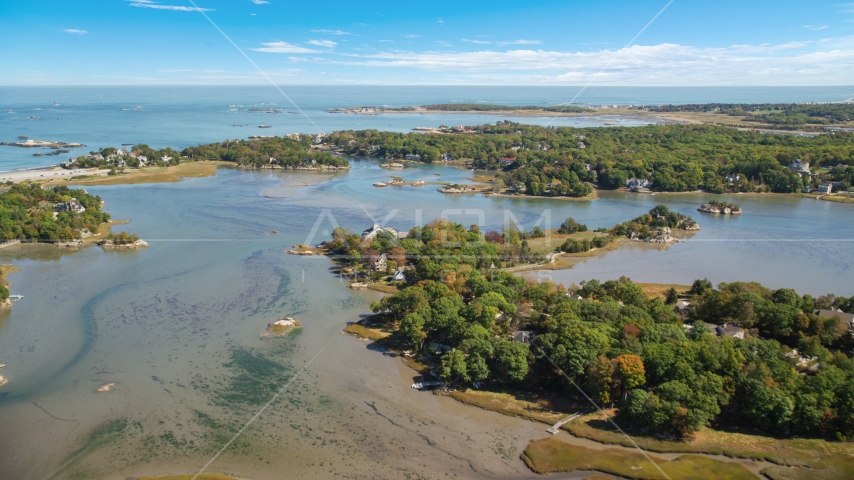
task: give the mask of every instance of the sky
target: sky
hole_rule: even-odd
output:
[[[404,2],[400,1],[302,2],[279,0],[37,0],[20,1],[0,0],[0,85],[184,85],[275,84],[462,85],[773,86],[854,85],[854,2],[815,0],[666,0],[460,1]]]

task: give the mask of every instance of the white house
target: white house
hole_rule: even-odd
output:
[[[382,231],[387,232],[400,239],[398,232],[392,227],[383,228],[378,224],[375,223],[372,228],[370,228],[364,231],[361,236],[362,240],[366,240],[369,241],[376,237],[377,234]]]
[[[826,194],[830,194],[832,193],[833,185],[832,183],[822,183],[817,189],[816,191],[820,193]]]

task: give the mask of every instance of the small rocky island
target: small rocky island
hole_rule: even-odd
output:
[[[740,207],[734,204],[726,202],[711,201],[702,205],[698,210],[698,212],[727,215],[739,215],[743,212]]]
[[[261,334],[262,338],[278,337],[286,335],[296,329],[301,327],[300,321],[291,317],[285,317],[287,318],[280,319],[267,325],[266,332]]]
[[[115,234],[111,233],[106,235],[105,240],[99,243],[99,246],[106,249],[135,249],[149,246],[149,244],[134,234],[130,234],[126,232],[120,232]]]

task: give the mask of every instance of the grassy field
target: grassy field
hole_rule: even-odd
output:
[[[551,425],[568,416],[573,411],[578,411],[581,407],[561,397],[544,397],[531,394],[495,392],[469,389],[464,391],[452,391],[448,394],[456,400],[468,405],[475,406],[507,415],[529,419]]]
[[[657,297],[665,299],[667,292],[670,288],[674,288],[681,297],[687,297],[691,286],[675,284],[665,284],[643,283],[637,283],[637,285],[641,287],[646,295],[652,298]]]
[[[354,335],[358,337],[376,342],[390,336],[391,332],[376,328],[368,328],[358,323],[352,323],[342,330],[346,333]]]
[[[696,433],[693,438],[683,441],[670,441],[629,431],[633,441],[641,448],[647,451],[662,453],[701,453],[726,456],[733,458],[766,461],[780,466],[767,468],[763,473],[767,476],[778,480],[793,479],[854,479],[854,444],[811,438],[789,439],[771,437],[758,432],[723,431],[706,428]],[[615,429],[597,413],[592,413],[566,424],[562,427],[574,436],[606,444],[633,447],[633,443]]]
[[[190,480],[194,478],[194,474],[188,475],[166,475],[151,477],[139,477],[135,480]],[[197,480],[241,480],[240,478],[216,473],[204,473],[195,478]]]
[[[621,449],[611,449],[597,450],[572,445],[554,438],[545,438],[531,443],[521,457],[533,471],[542,474],[575,471],[596,471],[633,479],[662,480],[668,477],[674,480],[703,479],[713,478],[723,480],[755,480],[756,476],[739,463],[727,462],[700,456],[685,455],[671,461],[650,456],[651,461],[639,452],[627,452]],[[668,476],[663,476],[662,471]]]
[[[58,186],[63,185],[71,187],[78,186],[133,184],[176,182],[189,178],[205,177],[214,175],[219,166],[233,166],[234,163],[218,161],[201,161],[199,162],[187,162],[177,166],[165,167],[150,167],[140,170],[135,170],[113,176],[88,176],[82,179],[61,179],[44,182],[43,186]]]

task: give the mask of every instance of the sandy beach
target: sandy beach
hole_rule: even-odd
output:
[[[24,181],[30,181],[54,179],[68,179],[76,176],[85,175],[89,176],[94,175],[106,175],[110,171],[106,169],[91,170],[84,173],[77,170],[67,170],[60,167],[52,167],[48,168],[44,168],[6,172],[0,172],[0,182],[5,182],[10,181],[17,183]]]

